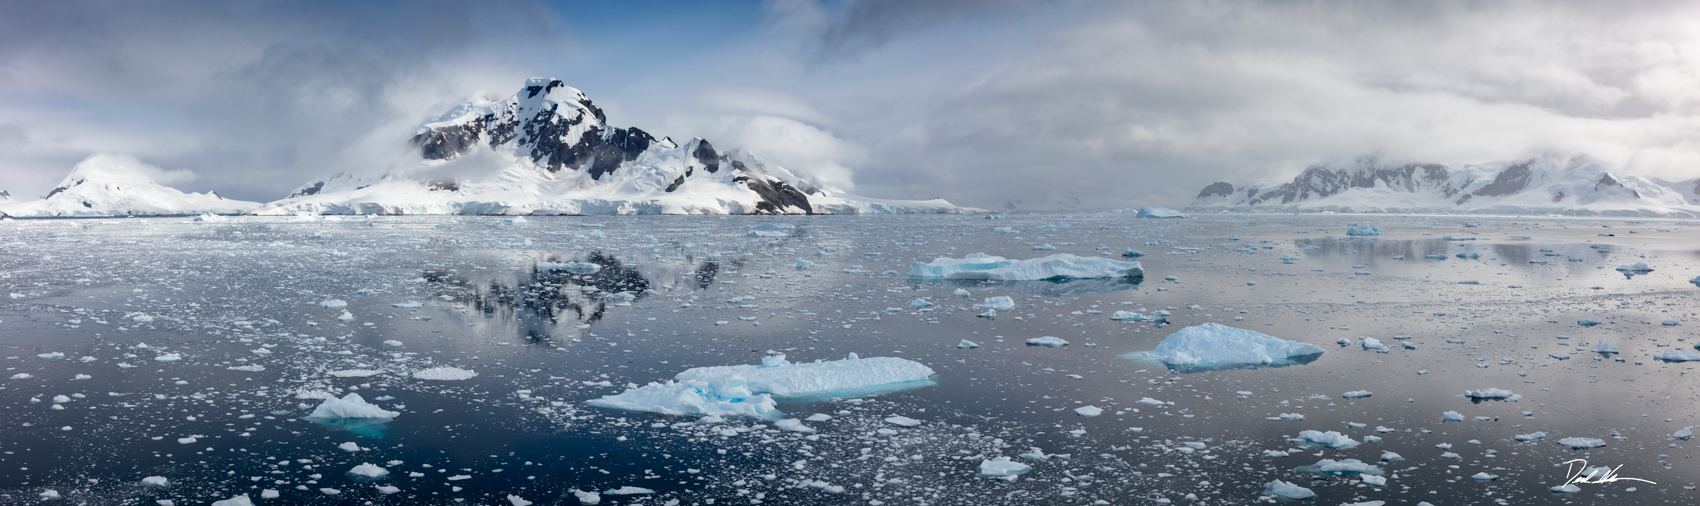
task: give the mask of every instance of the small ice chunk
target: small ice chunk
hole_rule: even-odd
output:
[[[506,496],[506,498],[512,506],[530,506],[535,503],[524,499],[517,495],[510,494]]]
[[[581,505],[590,506],[598,505],[601,500],[600,493],[593,491],[583,491],[574,489],[570,490],[581,504]]]
[[[369,463],[363,463],[347,471],[348,474],[373,479],[379,479],[387,476],[390,472],[382,467]]]
[[[1671,436],[1672,438],[1680,440],[1688,440],[1693,437],[1692,428],[1694,427],[1686,427],[1675,432]]]
[[[793,264],[793,267],[797,270],[805,270],[812,269],[816,267],[815,263],[801,258],[797,258]]]
[[[1052,336],[1044,336],[1026,340],[1026,343],[1030,346],[1057,347],[1068,345],[1068,341]]]
[[[348,305],[345,301],[338,299],[329,299],[331,300],[326,300],[319,303],[321,307],[332,309],[339,309],[344,308]]]
[[[775,427],[783,430],[806,433],[814,433],[816,430],[806,426],[799,419],[787,418],[774,423]]]
[[[988,460],[983,460],[978,469],[979,476],[986,477],[1008,477],[1020,475],[1030,470],[1031,466],[1021,463],[1012,461],[1006,456],[1001,456]]]
[[[354,442],[346,442],[339,445],[338,448],[345,451],[352,452],[357,452],[363,450]]]
[[[1352,391],[1346,392],[1341,396],[1346,399],[1353,399],[1364,398],[1372,396],[1372,392],[1365,390],[1360,390],[1356,391]]]
[[[1567,483],[1562,485],[1551,487],[1549,490],[1554,493],[1576,493],[1581,491],[1581,488],[1573,484]]]
[[[959,348],[978,348],[979,346],[978,344],[968,340],[962,339],[958,345]]]
[[[924,299],[914,299],[909,305],[913,308],[924,308],[933,306],[933,304],[929,302]]]
[[[1095,417],[1102,414],[1103,410],[1094,406],[1089,405],[1078,408],[1074,410],[1081,417]]]
[[[1678,349],[1665,352],[1655,356],[1654,359],[1669,362],[1677,362],[1700,361],[1700,353],[1690,350],[1682,349]]]
[[[1471,476],[1471,478],[1480,481],[1492,481],[1497,479],[1499,477],[1497,475],[1493,475],[1485,472],[1479,472]]]
[[[1312,490],[1292,483],[1276,479],[1266,484],[1263,493],[1265,495],[1292,500],[1305,500],[1314,498],[1316,495]]]
[[[1478,390],[1467,390],[1464,394],[1468,397],[1476,399],[1504,399],[1511,398],[1514,394],[1512,391],[1498,388],[1486,388]]]
[[[1383,231],[1377,227],[1373,226],[1356,226],[1348,228],[1347,233],[1348,236],[1372,236],[1383,235]]]
[[[995,310],[1007,311],[1014,308],[1014,304],[1013,299],[1007,296],[999,296],[984,299],[983,303],[973,305],[976,307],[980,307]]]
[[[1589,449],[1606,446],[1606,444],[1602,439],[1578,437],[1568,437],[1557,441],[1558,444],[1569,447],[1573,449]]]
[[[1460,422],[1464,421],[1463,415],[1455,411],[1447,411],[1442,414],[1441,422]]]
[[[173,362],[181,360],[181,355],[176,353],[166,353],[155,357],[155,361],[168,362]]]
[[[368,403],[357,393],[349,393],[341,399],[332,398],[326,399],[306,418],[322,420],[355,419],[393,419],[399,416],[399,412],[384,410],[375,405]]]
[[[1364,337],[1360,342],[1362,348],[1367,351],[1374,351],[1382,353],[1387,353],[1390,351],[1388,347],[1381,343],[1378,339],[1371,337]]]
[[[820,422],[829,420],[833,418],[832,416],[826,414],[820,413],[816,413],[803,420],[811,422]]]
[[[169,485],[168,479],[162,476],[150,476],[142,479],[141,483],[146,486],[165,487]]]
[[[1169,218],[1178,218],[1182,219],[1189,218],[1190,216],[1170,208],[1153,206],[1144,206],[1136,214],[1136,218],[1154,219]]]
[[[913,427],[921,425],[921,421],[911,418],[903,416],[894,416],[883,419],[885,422],[904,427]]]
[[[968,297],[972,295],[968,290],[959,288],[954,290],[953,295],[959,297]]]
[[[1306,430],[1299,433],[1299,438],[1304,442],[1321,446],[1336,450],[1342,450],[1356,447],[1361,444],[1348,436],[1335,431],[1324,432],[1313,430]]]
[[[1515,435],[1513,439],[1520,442],[1527,442],[1541,440],[1546,437],[1546,433],[1538,431],[1533,433],[1527,434]]]
[[[247,494],[241,494],[225,500],[216,501],[211,504],[211,506],[255,506]]]
[[[447,366],[439,366],[418,371],[412,374],[414,378],[425,380],[442,381],[454,381],[471,379],[479,374],[474,371]]]
[[[1382,476],[1366,475],[1360,475],[1361,482],[1367,485],[1377,487],[1385,487],[1387,482],[1386,478]]]
[[[611,489],[603,491],[603,494],[608,495],[637,495],[654,494],[655,490],[640,487],[630,486],[623,486],[616,489]]]

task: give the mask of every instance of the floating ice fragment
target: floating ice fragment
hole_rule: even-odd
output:
[[[1467,390],[1464,394],[1468,397],[1476,399],[1506,399],[1511,398],[1514,394],[1512,391],[1498,388],[1486,388],[1479,390]]]
[[[1324,352],[1319,346],[1284,340],[1258,332],[1230,327],[1214,323],[1207,323],[1197,326],[1187,327],[1168,336],[1148,355],[1161,361],[1173,368],[1182,368],[1194,370],[1206,370],[1253,366],[1280,366],[1310,363]]]
[[[959,288],[954,290],[953,295],[959,297],[968,297],[972,295],[968,290]]]
[[[893,416],[884,419],[885,422],[905,427],[913,427],[918,426],[923,422],[904,416]]]
[[[1312,490],[1292,483],[1276,479],[1266,484],[1263,493],[1265,495],[1292,500],[1305,500],[1314,498],[1316,495]]]
[[[1455,411],[1447,411],[1442,414],[1441,422],[1460,422],[1464,421],[1463,415]]]
[[[1370,236],[1383,235],[1383,231],[1377,227],[1373,226],[1356,226],[1348,228],[1347,233],[1348,236]]]
[[[1528,434],[1515,435],[1513,439],[1520,442],[1527,442],[1541,440],[1546,437],[1546,433],[1540,431]]]
[[[1142,257],[1146,254],[1136,249],[1130,247],[1125,249],[1125,250],[1122,254],[1123,257],[1134,258]]]
[[[793,264],[793,267],[797,270],[805,270],[812,269],[816,267],[815,263],[801,258],[797,258]]]
[[[584,491],[573,489],[571,491],[581,504],[587,506],[599,505],[601,499],[599,493],[594,491]]]
[[[630,486],[623,486],[616,489],[611,489],[601,492],[606,495],[635,495],[654,494],[655,490],[640,487]]]
[[[962,339],[958,345],[959,348],[978,348],[979,346],[978,344],[968,340]]]
[[[410,301],[405,302],[392,304],[392,306],[396,308],[407,309],[417,309],[423,306],[421,302],[415,301]]]
[[[1367,351],[1374,351],[1382,353],[1388,353],[1390,350],[1376,338],[1370,337],[1364,337],[1360,343],[1362,348]]]
[[[181,355],[176,353],[167,353],[155,357],[155,361],[168,362],[173,362],[181,360]]]
[[[924,308],[933,306],[933,304],[929,302],[924,299],[914,299],[909,305],[914,308]]]
[[[1679,349],[1665,352],[1655,356],[1654,359],[1668,362],[1677,362],[1700,361],[1700,353],[1691,350]]]
[[[510,494],[506,496],[506,498],[512,506],[530,506],[535,503],[524,499],[516,495]]]
[[[1024,473],[1030,470],[1031,466],[1017,462],[1013,462],[1006,456],[1000,456],[989,460],[983,460],[978,469],[979,476],[1000,478],[1007,477],[1013,477]]]
[[[347,471],[347,474],[373,479],[380,479],[388,475],[389,471],[382,467],[369,463],[363,463]]]
[[[345,301],[338,299],[329,299],[331,300],[326,300],[319,303],[321,307],[332,309],[339,309],[344,308],[348,305]]]
[[[141,483],[146,486],[165,487],[169,485],[168,479],[162,476],[150,476],[142,479]]]
[[[1302,472],[1306,472],[1336,475],[1358,474],[1383,475],[1384,471],[1380,467],[1364,463],[1356,459],[1346,459],[1339,461],[1331,459],[1321,459],[1315,464],[1296,468]]]
[[[1007,296],[999,296],[985,299],[982,303],[973,305],[976,307],[980,307],[995,310],[1007,311],[1014,308],[1014,304],[1013,299]]]
[[[425,380],[444,381],[454,381],[471,379],[479,374],[474,371],[447,366],[442,366],[421,370],[412,374],[414,378]]]
[[[1348,436],[1335,431],[1322,432],[1314,430],[1306,430],[1299,433],[1299,439],[1305,442],[1337,450],[1341,450],[1353,448],[1361,444]]]
[[[1139,262],[1125,262],[1096,257],[1082,257],[1070,254],[1056,254],[1034,259],[1013,260],[974,252],[961,259],[938,257],[932,263],[915,262],[909,267],[908,276],[914,278],[937,279],[1027,280],[1114,278],[1124,278],[1136,281],[1143,279],[1144,270]]]
[[[1495,480],[1499,477],[1496,475],[1489,474],[1485,472],[1479,472],[1471,476],[1471,478],[1480,481],[1491,481]]]
[[[1190,216],[1172,209],[1164,207],[1148,206],[1144,206],[1136,213],[1136,218],[1189,218]]]
[[[349,393],[341,399],[332,398],[324,400],[307,418],[321,420],[362,419],[393,419],[399,416],[399,412],[384,410],[375,405],[368,403],[357,393]]]
[[[37,354],[39,358],[50,359],[64,359],[65,355],[60,352],[52,352],[50,353]]]
[[[228,499],[213,502],[211,506],[255,506],[247,494],[241,494]]]
[[[1554,493],[1576,493],[1581,491],[1581,488],[1573,484],[1566,483],[1562,485],[1551,487],[1549,490]]]
[[[1026,343],[1030,346],[1057,347],[1068,345],[1068,341],[1052,336],[1042,336],[1044,337],[1035,338],[1026,340]]]
[[[1573,449],[1588,449],[1606,446],[1606,443],[1601,439],[1577,437],[1570,437],[1557,440],[1558,444],[1569,447]]]
[[[600,270],[601,266],[595,263],[573,262],[558,263],[554,262],[539,262],[535,265],[538,270],[551,271],[563,271],[575,274],[591,274]]]
[[[1103,409],[1088,405],[1083,407],[1077,408],[1074,410],[1080,417],[1095,417],[1101,415],[1103,411]]]
[[[392,347],[400,347],[404,344],[400,341],[391,339],[393,340],[387,340],[383,342],[384,345]]]
[[[775,427],[783,430],[806,433],[813,433],[817,431],[802,424],[800,420],[792,418],[786,418],[773,423]]]
[[[1142,321],[1146,319],[1144,315],[1132,311],[1118,310],[1112,314],[1111,319],[1121,321]]]
[[[1671,435],[1672,438],[1680,440],[1688,440],[1693,437],[1692,428],[1692,427],[1685,427],[1675,432]]]

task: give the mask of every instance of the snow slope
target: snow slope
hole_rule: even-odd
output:
[[[637,129],[608,126],[604,112],[579,91],[555,79],[533,78],[518,92],[502,100],[473,99],[422,125],[409,143],[424,160],[417,166],[374,175],[342,174],[310,181],[282,200],[266,204],[257,214],[285,215],[300,212],[339,214],[838,214],[865,213],[956,213],[962,210],[941,199],[922,201],[878,200],[849,195],[743,152],[717,150],[709,141],[698,138],[681,143]]]
[[[158,170],[128,156],[98,154],[89,157],[76,165],[61,183],[40,200],[0,200],[0,216],[41,217],[130,216],[224,214],[242,214],[261,207],[259,203],[225,199],[214,193],[185,193],[155,182],[145,173]]]
[[[1700,179],[1678,182],[1613,173],[1604,164],[1584,154],[1544,153],[1519,160],[1470,165],[1455,170],[1439,164],[1387,164],[1375,157],[1362,157],[1350,162],[1312,165],[1290,182],[1269,187],[1253,186],[1237,188],[1225,181],[1206,186],[1187,209],[1193,211],[1330,211],[1353,212],[1452,212],[1494,214],[1541,214],[1700,217]]]

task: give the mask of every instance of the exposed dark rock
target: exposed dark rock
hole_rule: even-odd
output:
[[[69,186],[65,186],[57,187],[50,191],[43,199],[51,198],[55,195],[62,192],[67,190],[77,185],[73,184]]]
[[[297,190],[289,195],[288,198],[292,198],[317,194],[325,187],[325,181],[315,181],[312,185]]]
[[[1526,189],[1532,177],[1533,173],[1530,167],[1534,162],[1526,161],[1507,168],[1498,174],[1493,182],[1472,193],[1477,196],[1496,197],[1510,195]]]
[[[465,124],[455,125],[430,130],[417,134],[409,142],[421,150],[421,154],[425,159],[436,160],[449,159],[471,149],[477,145],[486,123],[492,117],[484,115]]]
[[[1445,167],[1437,164],[1408,164],[1400,166],[1375,167],[1373,158],[1359,159],[1360,169],[1330,169],[1319,165],[1309,167],[1293,181],[1249,197],[1249,203],[1253,205],[1277,199],[1282,203],[1328,197],[1352,188],[1373,188],[1379,185],[1406,191],[1416,191],[1421,188],[1433,188],[1449,197],[1459,191],[1447,185],[1449,173]],[[1219,187],[1212,185],[1205,192]]]
[[[710,173],[715,173],[718,171],[720,162],[716,152],[710,143],[706,140],[700,140],[699,144],[691,153],[694,158]]]
[[[1201,191],[1196,198],[1200,199],[1210,197],[1225,197],[1231,195],[1235,189],[1231,184],[1224,182],[1217,182],[1208,186]]]
[[[786,207],[794,207],[802,209],[806,214],[813,215],[812,209],[806,195],[789,184],[777,179],[759,175],[752,177],[746,174],[735,177],[733,182],[745,182],[747,188],[756,192],[762,200],[756,203],[757,214],[786,214]],[[733,162],[736,167],[742,168],[742,163]]]
[[[665,189],[666,192],[672,192],[676,190],[684,184],[686,176],[680,176]]]
[[[454,192],[459,190],[459,186],[457,181],[450,179],[431,181],[427,186],[429,191],[435,191]]]

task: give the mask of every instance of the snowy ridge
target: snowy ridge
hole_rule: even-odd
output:
[[[863,213],[958,213],[962,210],[941,199],[922,201],[878,200],[850,195],[741,151],[718,151],[708,140],[697,138],[680,144],[667,137],[658,138],[640,129],[608,126],[604,112],[579,91],[555,79],[533,78],[517,93],[501,101],[473,99],[422,125],[410,142],[424,160],[419,166],[375,175],[342,174],[310,181],[282,200],[266,204],[257,214],[284,215],[300,212],[335,214],[852,214]]]
[[[1237,187],[1225,182],[1213,183],[1202,190],[1187,210],[1194,211],[1452,212],[1486,214],[1555,214],[1578,215],[1700,217],[1700,179],[1678,182],[1612,173],[1604,164],[1584,154],[1548,153],[1517,160],[1464,166],[1457,169],[1434,163],[1391,164],[1371,155],[1347,162],[1312,165],[1290,182],[1268,187],[1259,186]]]
[[[160,215],[241,214],[260,207],[259,203],[225,199],[214,193],[185,193],[157,183],[145,173],[155,169],[127,156],[96,154],[78,163],[62,181],[41,200],[6,199],[10,195],[0,191],[0,216],[33,217],[155,216]]]

